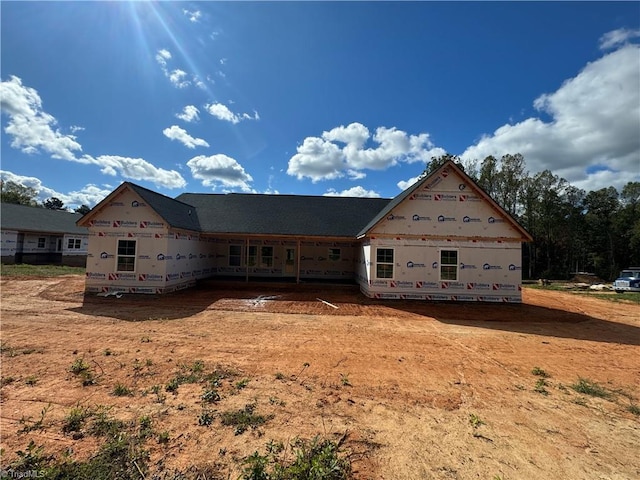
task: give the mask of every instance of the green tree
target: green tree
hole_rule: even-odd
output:
[[[429,175],[435,171],[443,165],[450,160],[456,163],[458,167],[464,170],[464,168],[458,156],[447,153],[438,157],[432,157],[425,169],[422,173],[419,178],[423,178]]]
[[[77,213],[83,214],[84,215],[90,211],[91,209],[90,207],[84,204],[79,207],[77,207],[74,211]]]
[[[35,189],[31,187],[28,187],[18,183],[10,181],[0,180],[0,201],[4,203],[16,204],[32,206],[37,206],[37,200],[36,202],[37,193]]]
[[[43,204],[44,208],[54,210],[64,210],[64,204],[61,200],[56,197],[51,197],[43,202]]]

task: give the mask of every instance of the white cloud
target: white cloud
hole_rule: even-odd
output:
[[[534,108],[551,116],[548,122],[534,116],[514,125],[507,124],[500,127],[491,135],[486,135],[476,144],[466,149],[461,158],[467,161],[484,159],[488,155],[499,157],[508,153],[520,153],[524,155],[529,171],[538,172],[548,169],[577,186],[582,185],[592,188],[601,188],[612,185],[618,188],[630,181],[640,181],[640,52],[640,46],[629,44],[586,65],[578,75],[566,81],[555,92],[542,94],[534,102]],[[588,173],[600,164],[616,174],[609,177],[604,173]]]
[[[186,79],[188,75],[185,71],[179,69],[175,69],[169,73],[168,77],[171,83],[177,88],[184,88],[190,85],[192,83]]]
[[[101,173],[108,175],[119,175],[125,178],[138,181],[142,180],[150,182],[154,184],[158,187],[173,189],[174,188],[182,188],[186,186],[186,182],[182,176],[177,171],[158,168],[145,160],[140,158],[133,158],[110,155],[103,155],[96,158],[93,163],[102,166]]]
[[[322,196],[345,197],[353,197],[376,198],[380,198],[380,194],[372,190],[367,190],[361,186],[354,186],[354,187],[338,192],[334,189],[330,189]]]
[[[48,198],[55,197],[61,200],[66,208],[74,209],[84,204],[85,205],[92,207],[107,196],[113,190],[99,187],[93,184],[86,185],[80,190],[67,193],[62,193],[43,185],[41,180],[35,177],[21,176],[8,171],[0,171],[0,176],[3,180],[17,183],[34,189],[37,194],[37,201],[41,203]]]
[[[186,122],[191,122],[199,120],[199,112],[198,108],[192,105],[188,105],[183,108],[182,113],[176,114],[176,117]]]
[[[600,42],[599,46],[601,50],[608,50],[619,46],[627,43],[629,40],[640,37],[640,29],[633,30],[624,28],[620,28],[606,33],[600,38]]]
[[[168,50],[164,49],[160,49],[157,53],[155,58],[156,58],[157,63],[166,70],[167,64],[167,60],[171,59],[172,55]]]
[[[410,135],[396,128],[378,127],[372,137],[368,128],[358,122],[345,126],[340,126],[328,131],[323,132],[322,137],[307,137],[297,149],[297,154],[290,159],[287,173],[301,179],[308,176],[314,183],[320,180],[341,177],[345,174],[351,178],[364,178],[363,170],[384,170],[400,163],[428,162],[432,156],[437,156],[447,153],[442,149],[433,145],[428,134]],[[365,145],[371,140],[378,144],[374,149]]]
[[[56,127],[57,121],[53,116],[42,110],[42,102],[38,92],[34,89],[23,85],[20,78],[11,75],[9,80],[0,83],[0,105],[2,112],[8,114],[9,120],[4,130],[6,134],[12,137],[11,146],[28,154],[33,154],[44,152],[50,154],[53,158],[71,161],[81,161],[76,156],[76,152],[81,152],[82,148],[73,135],[63,134]]]
[[[170,127],[163,130],[163,134],[170,139],[179,141],[188,148],[194,149],[196,146],[209,147],[209,144],[204,140],[199,138],[195,138],[191,136],[183,129],[176,125]]]
[[[187,164],[191,170],[192,176],[201,181],[204,186],[215,188],[220,185],[229,188],[238,188],[244,191],[252,191],[250,184],[253,179],[236,160],[223,154],[218,154],[210,156],[199,155],[189,160]]]
[[[258,112],[254,110],[254,115],[252,116],[246,113],[241,114],[237,114],[233,112],[225,105],[221,103],[213,103],[211,104],[206,104],[205,109],[213,116],[221,120],[227,121],[233,124],[236,124],[243,120],[259,120],[260,118]]]
[[[80,126],[72,125],[70,128],[71,132],[74,133],[85,130],[85,128]]]
[[[399,181],[397,184],[398,188],[402,191],[406,190],[408,188],[416,183],[420,178],[420,176],[416,176],[409,179],[405,181]]]
[[[190,11],[186,9],[183,9],[183,14],[187,16],[191,22],[195,23],[199,21],[202,16],[202,13],[198,10]]]

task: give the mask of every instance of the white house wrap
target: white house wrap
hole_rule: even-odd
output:
[[[239,277],[247,280],[260,277],[280,278],[291,281],[334,280],[357,282],[365,295],[377,298],[466,301],[521,302],[521,243],[532,240],[529,234],[452,162],[447,163],[393,199],[231,194],[184,194],[172,199],[130,183],[124,183],[77,223],[90,231],[85,290],[90,292],[165,293],[192,286],[199,279],[211,277]]]

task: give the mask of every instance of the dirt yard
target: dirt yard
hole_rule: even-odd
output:
[[[206,283],[193,290],[161,297],[125,295],[121,298],[83,295],[83,276],[1,280],[2,389],[1,404],[2,465],[9,465],[31,440],[57,456],[67,451],[76,460],[93,455],[99,442],[94,436],[62,432],[71,408],[110,406],[109,414],[126,422],[151,417],[154,432],[164,432],[163,441],[148,441],[150,469],[146,479],[161,471],[196,471],[204,465],[213,466],[223,479],[239,477],[242,459],[256,451],[263,453],[268,443],[320,436],[342,440],[356,479],[640,479],[640,307],[565,293],[524,288],[523,305],[436,304],[414,301],[376,301],[365,298],[354,287]],[[179,373],[221,371],[220,401],[205,405],[202,383],[185,381],[175,389],[167,388]],[[264,424],[241,433],[221,423],[219,413],[249,404],[268,419]],[[579,392],[571,388],[582,377],[606,388],[606,399]],[[94,384],[86,385],[69,369],[80,360],[87,364]],[[116,386],[130,388],[130,395],[114,396]],[[200,425],[204,412],[211,412],[210,425]]]

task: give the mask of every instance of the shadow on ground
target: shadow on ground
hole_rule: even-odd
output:
[[[161,296],[139,295],[129,295],[104,297],[88,294],[84,296],[82,306],[71,310],[88,315],[109,317],[127,321],[165,320],[178,320],[206,311],[219,311],[258,312],[279,314],[340,315],[384,318],[388,317],[414,319],[421,317],[433,319],[444,324],[544,336],[640,346],[640,327],[596,318],[588,315],[527,304],[509,304],[426,302],[417,300],[377,300],[366,297],[353,285],[303,284],[299,285],[253,282],[248,283],[234,282],[204,281],[195,288]]]

